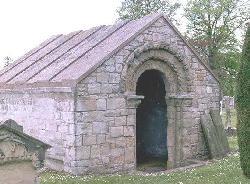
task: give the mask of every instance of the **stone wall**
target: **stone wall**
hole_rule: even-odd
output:
[[[53,146],[47,153],[47,166],[57,170],[62,170],[77,174],[81,174],[90,172],[103,173],[133,169],[136,165],[136,146],[135,142],[136,122],[136,108],[140,101],[141,97],[136,95],[136,83],[141,74],[147,70],[154,69],[161,72],[165,84],[166,92],[168,127],[168,144],[169,167],[176,167],[187,164],[187,160],[199,157],[206,157],[207,151],[204,141],[200,123],[200,115],[209,113],[209,108],[219,108],[220,93],[219,84],[186,44],[182,40],[165,20],[162,18],[157,20],[154,24],[146,29],[127,45],[121,47],[119,51],[77,84],[75,91],[70,88],[41,88],[22,90],[0,90],[0,120],[12,119],[24,126],[24,132]]]
[[[184,161],[189,159],[206,156],[207,152],[200,123],[200,115],[209,113],[209,108],[219,108],[220,91],[218,83],[213,76],[209,73],[190,49],[172,29],[164,19],[160,19],[148,28],[134,40],[124,47],[83,80],[77,85],[76,120],[76,172],[111,172],[115,170],[124,170],[135,167],[135,144],[136,106],[139,101],[130,99],[129,95],[135,95],[136,82],[139,76],[145,71],[151,69],[155,69],[161,71],[165,78],[168,106],[168,118],[169,122],[168,135],[168,146],[170,159],[172,163],[170,167],[176,167],[182,165],[186,165]]]
[[[40,88],[42,89],[36,89],[10,90],[12,91],[2,90],[0,92],[0,121],[4,120],[11,119],[17,122],[22,125],[25,133],[49,144],[53,147],[47,151],[46,161],[48,166],[54,169],[59,170],[64,170],[64,165],[72,160],[74,155],[70,155],[70,150],[72,149],[74,141],[74,100],[71,90],[68,91],[64,89],[60,92],[56,89]]]

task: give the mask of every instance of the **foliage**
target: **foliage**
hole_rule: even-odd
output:
[[[187,36],[190,38],[189,41],[209,62],[210,67],[220,78],[224,95],[231,96],[235,95],[235,84],[238,67],[239,66],[240,50],[241,45],[239,41],[238,33],[244,26],[244,22],[249,19],[250,9],[246,1],[242,0],[189,0],[185,9],[185,13],[184,14],[188,21],[187,28]]]
[[[235,94],[236,88],[235,90],[236,82],[236,78],[239,67],[241,53],[237,50],[235,49],[233,52],[232,50],[225,53],[219,53],[218,56],[219,59],[216,61],[218,62],[217,67],[219,71],[219,76],[221,80],[222,90],[223,94],[226,96],[234,96]]]
[[[239,72],[237,78],[237,92],[236,97],[237,117],[237,131],[239,147],[240,154],[241,166],[245,175],[250,178],[250,24],[248,24],[248,28],[246,34],[244,45],[243,47],[241,63]]]
[[[200,50],[207,55],[211,68],[214,69],[215,67],[215,61],[217,58],[219,52],[224,53],[230,50],[234,49],[238,42],[236,38],[236,30],[242,27],[243,23],[249,18],[249,7],[245,6],[244,2],[239,0],[189,0],[185,9],[185,17],[188,19],[187,32],[190,38],[192,38],[195,43]]]
[[[126,19],[138,19],[146,15],[153,13],[161,12],[166,14],[172,21],[175,14],[175,12],[180,6],[180,4],[178,3],[171,3],[171,1],[167,0],[125,0],[122,2],[122,6],[118,8],[117,12],[119,16],[119,19],[123,20]]]

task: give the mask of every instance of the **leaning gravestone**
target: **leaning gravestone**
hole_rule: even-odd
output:
[[[43,166],[43,162],[45,158],[45,151],[51,146],[42,142],[23,133],[23,128],[16,123],[16,122],[12,120],[8,120],[3,123],[0,123],[0,184],[30,184],[39,183],[38,173],[37,171]]]
[[[223,152],[221,153],[224,155],[226,155],[230,150],[228,142],[226,133],[224,129],[224,128],[220,114],[219,110],[215,109],[210,109],[210,115],[212,119],[214,125],[217,133],[218,139],[219,140],[221,144],[221,148]]]
[[[206,114],[201,116],[201,122],[202,128],[204,132],[205,136],[208,146],[210,154],[211,157],[214,158],[225,156],[229,151],[229,147],[226,135],[224,131],[224,130],[219,112],[219,110],[212,110],[211,109],[210,114]]]
[[[206,114],[201,116],[201,123],[203,131],[205,136],[206,142],[207,142],[210,155],[212,158],[220,156],[220,150],[219,141],[218,141],[215,128],[211,118],[210,115]]]

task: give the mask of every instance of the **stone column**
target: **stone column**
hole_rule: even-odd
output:
[[[125,95],[126,96],[127,104],[128,115],[127,120],[127,126],[129,127],[134,126],[134,133],[130,134],[132,139],[130,139],[134,141],[135,142],[131,145],[135,145],[132,147],[126,148],[125,153],[125,164],[129,167],[136,168],[136,110],[142,99],[144,99],[144,96],[136,95],[130,92]]]
[[[192,116],[184,117],[184,111],[185,107],[190,107],[192,104],[192,97],[191,97],[187,95],[170,95],[167,100],[168,110],[168,118],[169,122],[168,129],[168,138],[167,136],[168,142],[168,156],[169,154],[168,161],[168,169],[178,167],[182,164],[183,160],[183,121],[189,119],[187,118]],[[186,113],[185,116],[187,116]]]

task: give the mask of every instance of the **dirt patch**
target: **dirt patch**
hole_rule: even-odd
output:
[[[32,164],[32,162],[27,161],[23,161],[21,162],[14,162],[2,165],[0,165],[0,183],[3,184],[34,184],[34,181],[36,176],[36,172]]]

